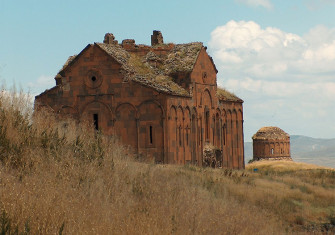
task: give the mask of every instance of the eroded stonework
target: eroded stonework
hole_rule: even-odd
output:
[[[129,145],[135,152],[159,163],[188,164],[195,164],[200,166],[204,164],[204,148],[208,145],[214,146],[222,156],[216,156],[220,161],[220,166],[231,168],[244,168],[243,125],[243,101],[230,92],[218,87],[216,77],[217,71],[214,63],[202,43],[172,44],[164,44],[162,35],[159,31],[155,31],[151,37],[152,46],[142,45],[137,45],[133,39],[124,39],[120,45],[116,40],[113,34],[105,34],[104,43],[89,44],[77,55],[70,57],[55,78],[56,86],[35,97],[35,108],[47,107],[62,115],[70,115],[78,119],[87,119],[93,123],[97,129],[108,135],[117,135],[125,145]]]

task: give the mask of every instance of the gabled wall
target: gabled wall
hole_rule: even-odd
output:
[[[190,99],[175,97],[169,97],[167,104],[168,109],[167,114],[168,119],[167,123],[168,127],[168,163],[183,164],[193,163],[201,166],[203,163],[203,151],[205,146],[209,144],[214,146],[222,151],[223,157],[222,166],[232,168],[244,168],[243,121],[243,113],[242,102],[218,101],[216,93],[217,88],[216,79],[216,69],[211,59],[203,47],[200,52],[190,77],[192,94],[192,98]]]
[[[223,156],[222,166],[232,168],[244,168],[243,139],[243,111],[241,102],[219,102],[216,93],[216,69],[211,59],[203,47],[200,52],[192,72],[188,74],[182,74],[184,81],[189,81],[187,89],[191,91],[192,97],[187,97],[165,94],[131,80],[125,81],[123,71],[120,64],[104,51],[96,45],[89,45],[61,72],[62,78],[58,77],[59,85],[52,89],[36,97],[37,107],[46,106],[51,108],[56,112],[65,115],[69,114],[79,119],[86,119],[98,127],[104,133],[108,135],[117,135],[123,143],[130,146],[132,150],[157,162],[180,164],[195,164],[201,166],[203,162],[203,150],[206,145],[210,144],[222,150]]]
[[[163,106],[165,102],[165,96],[150,88],[145,87],[133,81],[125,82],[121,67],[113,58],[96,46],[92,45],[83,51],[62,73],[63,77],[59,86],[36,97],[36,103],[42,106],[48,106],[58,113],[67,114],[70,112],[74,117],[81,119],[86,119],[93,123],[98,123],[98,127],[104,133],[109,135],[116,134],[122,142],[129,146],[135,151],[143,154],[160,162],[164,162],[164,118],[165,114]]]

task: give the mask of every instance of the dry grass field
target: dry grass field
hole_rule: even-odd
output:
[[[113,138],[94,133],[91,126],[84,123],[78,123],[70,119],[58,121],[54,115],[44,111],[32,114],[28,100],[24,95],[1,93],[0,106],[0,234],[287,234],[298,233],[332,234],[335,230],[335,170],[321,167],[291,162],[260,162],[249,164],[244,171],[221,169],[201,168],[190,165],[185,166],[161,165],[141,161],[131,154]]]

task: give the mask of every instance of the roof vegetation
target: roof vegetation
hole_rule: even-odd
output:
[[[256,134],[254,134],[252,138],[255,139],[285,139],[289,138],[289,134],[288,134],[284,131],[278,127],[268,126],[270,127],[263,127],[258,130]]]
[[[243,102],[243,100],[238,97],[233,93],[230,92],[223,88],[219,87],[217,87],[217,96],[220,101],[232,101]]]

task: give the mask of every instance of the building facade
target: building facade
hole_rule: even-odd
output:
[[[77,119],[87,119],[94,123],[95,128],[108,135],[117,135],[124,144],[130,146],[133,151],[159,163],[184,164],[195,164],[200,166],[204,164],[204,147],[211,146],[220,152],[219,166],[230,168],[244,168],[243,121],[243,101],[228,91],[217,87],[216,68],[212,59],[207,53],[202,43],[175,44],[164,44],[162,35],[159,31],[155,31],[151,37],[151,46],[135,44],[135,40],[131,39],[124,40],[119,44],[112,34],[106,34],[103,43],[88,44],[78,55],[71,56],[56,76],[56,85],[52,88],[35,97],[35,108],[46,107],[61,115],[70,115]]]

